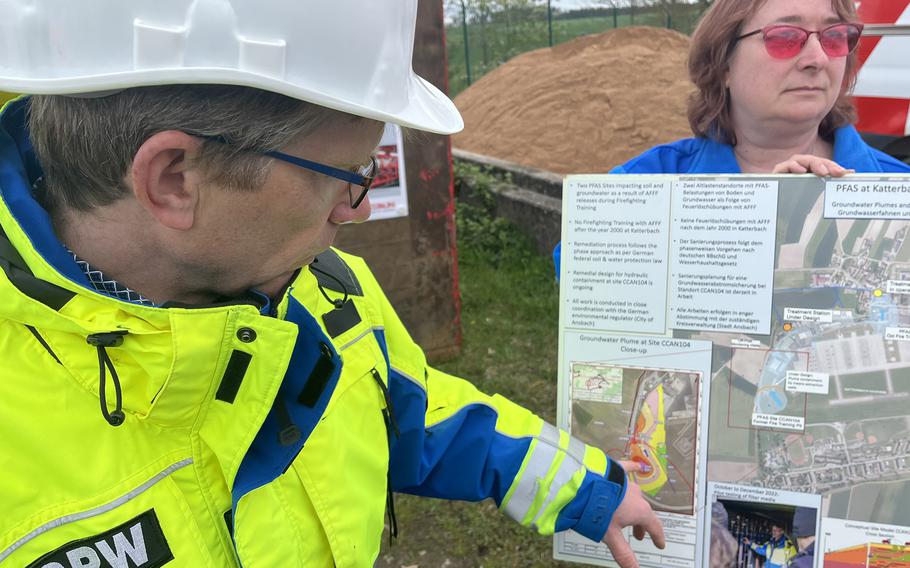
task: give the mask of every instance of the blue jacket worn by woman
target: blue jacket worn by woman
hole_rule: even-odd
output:
[[[614,169],[609,173],[643,174],[740,174],[741,170],[731,145],[721,143],[705,138],[690,138],[654,147]],[[865,173],[910,173],[910,166],[866,144],[852,125],[848,125],[835,130],[833,161],[846,168]]]

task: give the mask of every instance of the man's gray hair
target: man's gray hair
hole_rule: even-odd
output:
[[[29,127],[33,146],[44,171],[44,180],[36,188],[36,197],[51,214],[64,209],[86,210],[112,203],[128,194],[125,176],[137,151],[147,139],[158,132],[173,130],[228,140],[230,145],[206,139],[197,163],[210,181],[235,190],[254,190],[264,182],[269,160],[253,152],[280,149],[295,139],[312,133],[333,119],[356,117],[278,94],[248,87],[217,85],[168,85],[132,88],[111,95],[91,98],[54,95],[32,96],[29,105]]]

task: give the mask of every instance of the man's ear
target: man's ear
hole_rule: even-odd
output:
[[[189,230],[194,225],[197,202],[199,198],[198,187],[200,181],[197,170],[191,168],[202,147],[202,141],[198,138],[176,130],[170,130],[157,133],[147,139],[134,155],[130,170],[127,175],[131,183],[133,193],[140,205],[164,226],[176,230]]]

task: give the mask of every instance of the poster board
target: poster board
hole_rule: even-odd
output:
[[[737,567],[753,561],[742,538],[765,539],[773,521],[787,528],[797,507],[817,511],[816,566],[866,554],[910,565],[910,221],[910,175],[853,175],[835,180],[808,176],[749,176],[589,175],[567,177],[564,185],[560,300],[558,425],[616,458],[648,463],[652,472],[635,479],[664,523],[668,544],[663,551],[627,536],[643,568],[708,566],[712,511],[718,502],[727,513],[726,527],[739,544]],[[604,566],[615,566],[606,548],[571,532],[555,536],[554,557]]]

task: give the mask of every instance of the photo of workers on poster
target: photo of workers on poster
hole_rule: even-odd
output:
[[[710,518],[706,536],[708,565],[711,568],[815,568],[815,543],[818,524],[820,499],[814,495],[781,491],[770,489],[708,482]]]

